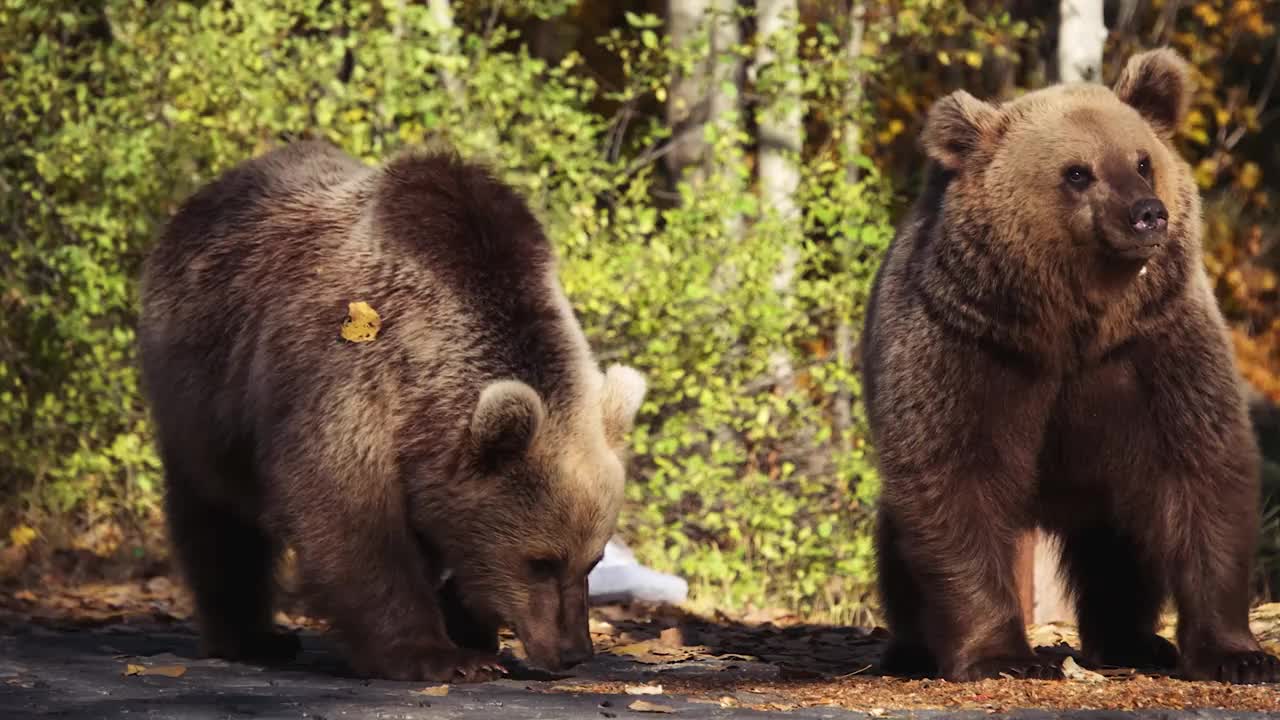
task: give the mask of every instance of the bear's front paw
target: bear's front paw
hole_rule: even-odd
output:
[[[205,637],[202,641],[202,654],[207,657],[213,657],[233,661],[269,664],[283,663],[293,660],[302,647],[298,635],[291,633],[268,631],[261,632],[228,634]]]
[[[1280,659],[1263,651],[1226,651],[1215,653],[1203,653],[1185,664],[1183,675],[1190,680],[1204,680],[1243,684],[1268,683],[1280,682]]]
[[[1148,670],[1172,670],[1178,666],[1179,654],[1175,646],[1164,638],[1153,633],[1142,633],[1118,639],[1108,638],[1104,647],[1095,651],[1087,649],[1086,654],[1091,664],[1097,665]]]
[[[1041,658],[1036,656],[1003,657],[985,658],[969,664],[957,670],[944,675],[948,681],[965,682],[1009,676],[1016,679],[1047,680],[1059,680],[1064,678],[1060,659]]]
[[[485,682],[506,675],[507,671],[494,654],[453,647],[433,647],[429,646],[388,653],[355,663],[357,672],[363,675],[380,677],[393,680],[449,682]]]
[[[880,670],[882,674],[898,676],[929,676],[937,673],[937,663],[932,654],[927,647],[919,644],[891,641],[885,650],[880,662]]]

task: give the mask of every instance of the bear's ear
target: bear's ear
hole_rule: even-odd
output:
[[[1130,58],[1114,85],[1113,90],[1119,99],[1137,110],[1161,136],[1171,137],[1182,123],[1188,113],[1194,89],[1189,66],[1177,52],[1166,48],[1142,52]]]
[[[959,170],[970,154],[996,134],[999,118],[999,109],[991,104],[980,100],[963,90],[957,90],[935,102],[929,111],[921,137],[921,143],[928,157],[949,170]]]
[[[602,392],[603,416],[606,438],[611,446],[618,447],[622,444],[626,434],[631,430],[636,416],[647,392],[647,384],[645,378],[636,370],[630,367],[621,365],[611,365],[605,373]]]
[[[482,391],[470,424],[470,437],[472,450],[483,465],[494,466],[518,458],[527,451],[544,418],[545,411],[539,395],[527,384],[514,380],[502,380],[491,383]]]

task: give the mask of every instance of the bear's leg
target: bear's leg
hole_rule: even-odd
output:
[[[315,466],[315,457],[297,457],[286,466],[277,464],[274,486],[284,490],[274,503],[275,513],[287,525],[308,597],[327,615],[350,650],[351,666],[358,674],[396,680],[420,680],[443,682],[489,680],[505,672],[493,652],[460,648],[449,636],[439,592],[434,582],[441,574],[423,551],[409,521],[403,489],[397,477],[383,477],[350,465],[342,479],[329,480],[324,492],[316,492],[315,478],[325,476],[325,469]],[[291,445],[304,450],[307,444],[299,442]]]
[[[445,582],[439,591],[441,606],[445,619],[446,629],[451,640],[460,647],[495,654],[499,651],[498,628],[480,620],[465,607],[459,595],[456,584],[452,579]]]
[[[194,595],[203,655],[233,660],[280,662],[292,659],[301,647],[296,635],[274,631],[272,621],[273,545],[261,529],[240,519],[231,511],[199,498],[188,480],[172,476],[177,470],[166,467],[170,476],[166,496],[166,510],[170,534],[181,569]]]
[[[1163,580],[1133,541],[1112,528],[1097,526],[1074,530],[1062,537],[1062,562],[1075,599],[1079,631],[1084,655],[1092,664],[1146,669],[1171,670],[1177,667],[1178,653],[1174,645],[1156,633],[1159,612],[1167,593]]]
[[[1221,482],[1203,480],[1178,487],[1180,498],[1170,495],[1165,498],[1179,522],[1177,527],[1164,528],[1171,562],[1167,563],[1172,579],[1179,616],[1177,636],[1182,659],[1182,674],[1188,679],[1241,683],[1280,682],[1280,660],[1263,650],[1249,628],[1250,579],[1259,523],[1259,501],[1250,483],[1229,483],[1224,477]]]
[[[930,489],[913,492],[909,507],[887,507],[894,520],[895,537],[884,555],[892,569],[899,558],[905,576],[913,578],[919,590],[918,631],[909,622],[899,653],[909,653],[914,637],[923,637],[937,663],[940,676],[953,681],[965,681],[1009,675],[1024,678],[1054,679],[1063,677],[1059,661],[1036,656],[1028,643],[1016,583],[1014,564],[1018,535],[1025,528],[1010,519],[1021,517],[1030,500],[1021,496],[1018,482],[1000,482],[988,468],[977,472],[932,475]],[[889,617],[910,617],[914,606],[899,592]],[[945,500],[934,503],[915,502],[927,492]],[[991,492],[976,492],[981,487],[991,488]]]
[[[876,533],[877,555],[877,579],[882,605],[892,637],[881,659],[880,668],[883,673],[894,675],[935,675],[938,670],[937,663],[925,640],[922,625],[922,607],[923,597],[919,586],[911,576],[905,559],[901,554],[897,529],[890,514],[881,508],[878,514]]]

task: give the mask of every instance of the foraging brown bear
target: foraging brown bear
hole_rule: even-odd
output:
[[[1199,198],[1189,166],[1175,151],[1171,138],[1190,105],[1189,69],[1176,53],[1163,49],[1132,56],[1112,89],[1098,84],[1057,85],[997,106],[956,91],[931,108],[921,140],[931,164],[925,190],[893,241],[875,283],[863,344],[866,399],[883,482],[877,542],[880,592],[893,639],[882,662],[887,672],[935,673],[954,681],[996,676],[1059,677],[1060,666],[1034,655],[1026,637],[1014,576],[1015,539],[1037,524],[1060,539],[1086,659],[1107,665],[1180,668],[1184,677],[1239,682],[1280,681],[1280,661],[1263,652],[1248,628],[1249,580],[1259,525],[1259,458],[1226,331],[1202,265]],[[1179,614],[1176,648],[1155,633],[1158,611],[1171,595]]]
[[[303,589],[348,645],[354,670],[395,679],[479,679],[497,672],[498,625],[511,624],[534,664],[555,670],[590,657],[585,578],[612,534],[622,499],[624,440],[646,391],[643,377],[622,365],[601,372],[558,281],[553,250],[524,200],[484,169],[447,152],[407,152],[374,169],[325,144],[303,141],[235,166],[184,202],[145,263],[140,332],[142,367],[166,478],[166,509],[177,556],[194,593],[204,652],[225,658],[286,659],[297,650],[297,639],[272,630],[272,563],[283,544],[296,550]],[[351,342],[339,336],[351,302],[365,302],[381,317],[372,341]]]

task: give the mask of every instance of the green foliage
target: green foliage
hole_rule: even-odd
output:
[[[671,50],[656,18],[638,15],[603,43],[626,66],[622,85],[603,90],[574,53],[557,62],[531,56],[513,30],[482,11],[443,28],[423,4],[354,2],[339,11],[321,0],[280,0],[268,3],[110,3],[102,13],[79,4],[0,2],[0,115],[3,132],[0,222],[10,231],[1,278],[0,418],[8,431],[0,442],[0,476],[22,500],[23,519],[59,517],[76,533],[107,517],[137,520],[154,516],[160,476],[137,386],[133,328],[139,263],[163,220],[191,190],[233,164],[290,138],[323,137],[372,162],[406,144],[442,136],[466,154],[488,160],[530,197],[562,253],[564,284],[601,356],[634,364],[649,376],[652,390],[634,437],[636,457],[623,529],[648,561],[684,573],[716,603],[783,602],[808,610],[860,602],[870,576],[870,545],[863,525],[876,488],[858,421],[838,429],[832,405],[858,396],[851,364],[830,349],[835,326],[858,323],[876,259],[890,237],[887,184],[863,158],[844,158],[837,144],[812,145],[800,160],[799,217],[781,218],[741,188],[752,177],[744,132],[712,137],[718,174],[702,185],[678,184],[678,202],[668,202],[658,162],[670,132],[661,120],[634,109],[664,92],[672,71],[698,49]],[[838,43],[831,32],[804,51],[834,72],[804,78],[804,101],[834,126],[849,122]],[[774,273],[787,248],[799,249],[798,281],[775,289]],[[519,12],[546,17],[565,11],[566,2],[525,2]],[[770,370],[779,355],[789,358],[796,380],[780,388]],[[601,101],[628,109],[610,117],[597,110]],[[860,180],[845,172],[849,162],[863,162]],[[776,68],[761,93],[780,86]]]

